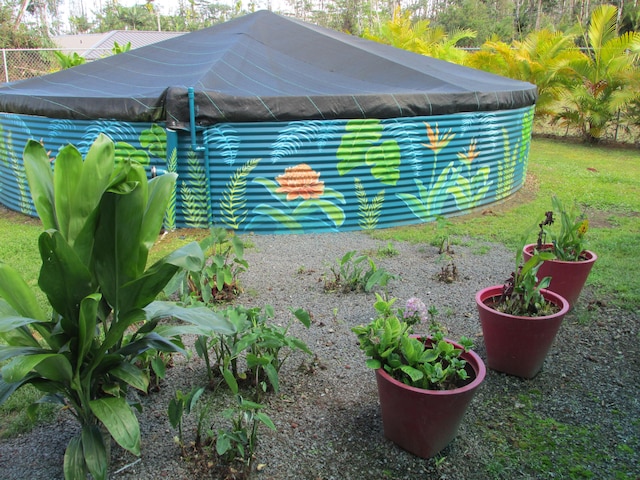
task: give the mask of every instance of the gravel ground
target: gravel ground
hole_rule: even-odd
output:
[[[250,478],[266,480],[303,479],[419,479],[640,478],[640,404],[637,378],[640,371],[639,313],[617,310],[587,290],[564,322],[540,375],[528,381],[490,371],[470,407],[456,438],[436,459],[418,459],[383,438],[374,373],[366,368],[351,327],[369,321],[373,314],[374,293],[324,294],[322,276],[349,250],[369,253],[378,265],[398,276],[387,288],[402,303],[414,295],[437,307],[452,339],[466,334],[476,340],[475,350],[484,358],[485,352],[474,300],[474,292],[486,286],[501,283],[512,272],[513,254],[502,246],[471,241],[454,249],[460,280],[447,285],[434,279],[441,267],[435,247],[392,242],[398,254],[387,258],[376,254],[389,244],[361,233],[319,234],[247,237],[253,246],[245,254],[251,268],[240,278],[244,291],[237,301],[246,306],[273,305],[282,324],[290,317],[289,308],[303,307],[313,314],[310,330],[295,323],[290,332],[305,341],[316,357],[293,353],[281,371],[279,393],[267,396],[267,410],[278,431],[262,429]],[[142,433],[142,457],[138,460],[114,445],[111,470],[113,479],[160,479],[221,478],[220,472],[183,459],[166,416],[167,403],[177,389],[184,391],[206,383],[204,364],[195,356],[190,360],[178,357],[158,391],[140,399],[145,408],[139,416]],[[78,428],[63,411],[53,423],[35,428],[31,433],[0,441],[0,479],[61,479],[65,444]],[[193,440],[195,415],[189,416],[185,428],[186,439]],[[217,412],[229,396],[217,393],[210,411]],[[222,425],[219,415],[208,423],[215,429]]]

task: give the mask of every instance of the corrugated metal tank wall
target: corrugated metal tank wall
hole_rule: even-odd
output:
[[[189,132],[168,132],[156,125],[115,122],[72,122],[3,114],[0,119],[2,144],[0,148],[0,201],[12,209],[34,214],[28,196],[25,201],[21,151],[27,138],[41,139],[54,156],[62,144],[74,143],[84,155],[99,132],[104,132],[115,140],[118,158],[131,157],[159,171],[176,171],[179,176],[176,194],[172,200],[167,217],[167,228],[218,225],[241,232],[274,233],[324,232],[379,228],[430,221],[440,216],[459,215],[509,196],[524,184],[533,116],[533,107],[508,111],[382,120],[301,121],[284,123],[234,123],[217,125],[197,132],[194,151]]]

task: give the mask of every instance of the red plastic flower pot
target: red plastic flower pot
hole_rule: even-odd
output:
[[[558,294],[563,297],[569,302],[570,308],[574,307],[577,301],[592,268],[597,259],[597,255],[589,250],[584,250],[581,255],[586,259],[577,261],[548,260],[543,262],[538,271],[538,280],[547,277],[551,277],[551,282],[548,289]],[[537,245],[535,244],[528,244],[523,248],[524,260],[526,261],[531,258]],[[546,248],[551,249],[553,245],[545,244],[543,250]]]
[[[429,458],[434,456],[444,448],[454,439],[465,412],[477,389],[485,378],[486,368],[481,358],[474,351],[467,351],[460,356],[466,361],[472,381],[462,387],[450,390],[429,390],[412,387],[396,380],[382,369],[376,370],[376,376],[383,423],[384,435],[403,449],[422,458]],[[458,348],[463,348],[456,343],[449,341]]]
[[[548,290],[541,290],[544,297],[558,307],[558,312],[552,315],[536,317],[518,316],[506,314],[492,308],[492,304],[501,296],[503,285],[496,285],[477,292],[476,299],[487,355],[487,364],[489,368],[512,375],[525,378],[533,378],[541,369],[548,352],[565,315],[569,310],[569,304],[567,300],[556,293]]]

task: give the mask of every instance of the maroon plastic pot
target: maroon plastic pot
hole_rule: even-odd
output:
[[[381,368],[376,370],[376,376],[383,423],[384,435],[403,449],[422,458],[431,458],[444,448],[454,439],[465,412],[475,393],[486,375],[486,368],[481,358],[473,351],[462,353],[462,358],[466,361],[472,381],[463,387],[451,390],[427,390],[408,386],[396,380]],[[458,348],[462,348],[459,344],[449,341]]]
[[[568,301],[556,293],[548,290],[541,291],[545,299],[553,303],[559,308],[558,312],[552,315],[536,317],[514,316],[497,311],[490,306],[501,296],[503,285],[496,285],[477,292],[476,299],[487,355],[487,364],[490,369],[525,378],[533,378],[541,369],[548,352],[565,315],[570,310]]]
[[[551,277],[551,282],[548,289],[558,294],[563,297],[568,301],[571,309],[577,301],[589,274],[597,258],[597,254],[585,249],[582,253],[586,260],[574,261],[548,260],[543,262],[538,271],[538,278]],[[526,261],[532,257],[537,244],[528,244],[523,248],[524,260]],[[545,248],[552,249],[552,244],[544,244],[543,251]]]

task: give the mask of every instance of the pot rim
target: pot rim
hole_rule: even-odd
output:
[[[443,396],[464,393],[475,389],[482,383],[486,375],[486,367],[481,357],[473,350],[465,351],[461,356],[471,367],[475,373],[475,379],[468,384],[458,388],[447,390],[434,390],[415,387],[405,384],[395,379],[382,368],[376,369],[376,373],[382,376],[389,382],[404,389],[424,394]],[[463,348],[460,344],[447,338],[443,339],[457,348]],[[418,335],[413,335],[419,338],[431,338]]]
[[[534,317],[513,315],[501,312],[487,305],[486,304],[483,299],[493,298],[502,294],[503,285],[492,285],[494,286],[487,287],[477,292],[475,298],[477,306],[486,311],[493,312],[497,312],[504,317],[521,320],[540,321],[557,318],[559,316],[563,316],[570,310],[570,305],[567,299],[560,295],[548,289],[542,289],[541,292],[545,298],[561,308],[560,310],[554,314]],[[489,292],[496,292],[493,294],[489,294]],[[574,262],[566,262],[569,263],[576,263]]]
[[[545,261],[561,264],[591,263],[595,262],[598,258],[596,253],[590,250],[585,249],[580,253],[588,257],[588,258],[584,260],[569,261],[556,259],[546,260]],[[536,242],[523,246],[523,252],[530,254],[537,246]],[[543,247],[547,246],[551,247],[552,244],[547,243],[542,245]]]

